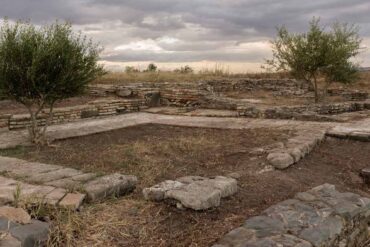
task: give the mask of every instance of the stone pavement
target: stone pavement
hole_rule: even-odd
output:
[[[335,123],[301,121],[268,119],[255,119],[224,117],[210,117],[188,116],[179,116],[155,114],[139,112],[140,113],[132,113],[100,119],[96,119],[81,121],[59,125],[54,125],[49,127],[47,132],[48,136],[51,140],[63,139],[80,136],[88,135],[142,124],[159,124],[189,127],[219,128],[224,129],[245,129],[262,128],[285,129],[289,129],[293,130],[298,129],[327,129],[336,125]],[[27,138],[27,130],[20,131],[9,131],[0,133],[0,149],[9,148],[19,145],[25,145],[29,144]]]
[[[327,132],[327,135],[330,136],[340,138],[346,138],[363,141],[370,141],[370,118],[364,120],[352,123],[347,123],[340,125],[337,126]]]
[[[302,247],[354,247],[365,246],[364,243],[370,238],[368,224],[370,217],[370,199],[351,193],[341,193],[337,191],[333,185],[325,184],[302,193],[298,193],[294,199],[286,200],[268,208],[261,215],[250,218],[240,227],[233,230],[227,234],[216,244],[212,247],[263,247],[267,246]]]
[[[71,168],[66,168],[62,166],[45,164],[34,162],[30,162],[14,158],[4,157],[0,157],[0,173],[4,176],[0,176],[0,204],[4,205],[12,202],[17,199],[14,193],[19,193],[22,200],[37,199],[53,205],[57,205],[77,209],[85,198],[86,195],[88,200],[93,201],[98,200],[113,195],[121,195],[130,192],[135,188],[137,180],[135,176],[129,176],[118,174],[112,174],[104,176],[99,176],[93,173],[87,173]],[[69,193],[69,191],[77,191],[81,193]]]

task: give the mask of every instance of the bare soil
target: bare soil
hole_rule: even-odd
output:
[[[359,193],[365,196],[370,196],[368,189],[363,184],[358,174],[361,169],[369,165],[370,155],[370,143],[331,139],[327,140],[301,161],[286,170],[260,173],[266,162],[264,156],[257,156],[250,151],[254,148],[263,146],[284,140],[295,133],[265,129],[245,130],[222,130],[178,127],[155,125],[142,125],[95,135],[59,141],[55,143],[56,147],[50,147],[39,150],[31,147],[21,147],[11,150],[3,150],[0,154],[13,156],[55,164],[62,164],[90,171],[101,172],[119,172],[137,175],[140,181],[135,193],[124,197],[86,206],[79,215],[83,220],[83,225],[79,225],[79,234],[74,237],[74,245],[81,246],[209,246],[230,230],[241,225],[248,218],[258,214],[271,205],[294,196],[297,192],[304,191],[324,183],[335,184],[339,190]],[[223,200],[219,208],[200,212],[188,210],[179,210],[172,206],[161,203],[155,203],[144,201],[140,192],[143,187],[150,186],[165,179],[174,179],[181,176],[190,175],[210,176],[217,175],[226,175],[232,172],[237,172],[242,176],[238,179],[239,191],[235,196]]]
[[[19,114],[28,113],[26,108],[21,104],[11,100],[0,100],[0,114]],[[68,107],[73,106],[82,105],[97,99],[96,97],[85,95],[87,96],[82,96],[70,98],[56,103],[55,107]]]

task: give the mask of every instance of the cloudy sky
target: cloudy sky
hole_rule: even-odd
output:
[[[36,24],[42,24],[51,22],[56,19],[70,21],[77,30],[81,30],[87,35],[103,45],[102,61],[111,69],[121,69],[126,65],[144,66],[149,62],[154,61],[163,68],[173,68],[185,64],[189,64],[198,68],[212,66],[217,63],[222,66],[229,67],[231,71],[251,71],[259,69],[265,58],[269,58],[271,50],[269,42],[274,36],[276,26],[285,25],[292,31],[297,32],[306,30],[308,21],[314,16],[320,16],[324,25],[339,21],[354,23],[359,25],[363,43],[364,51],[358,59],[364,66],[370,66],[370,0],[207,0],[1,0],[0,15],[12,20],[21,19],[29,19]]]

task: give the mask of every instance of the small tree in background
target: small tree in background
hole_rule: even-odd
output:
[[[333,82],[350,83],[356,78],[358,67],[351,59],[357,55],[360,51],[361,40],[358,34],[358,27],[353,25],[335,23],[328,32],[319,25],[320,19],[313,18],[310,24],[309,32],[305,33],[295,34],[289,33],[285,27],[278,28],[277,38],[272,42],[273,48],[273,59],[266,62],[278,71],[290,71],[295,78],[302,79],[311,85],[315,93],[315,102],[319,102],[319,87],[318,82],[321,77],[324,82],[324,96],[329,85]]]
[[[78,33],[73,32],[70,24],[66,23],[56,23],[39,28],[27,22],[18,22],[13,25],[9,24],[5,19],[0,30],[0,83],[1,91],[11,98],[24,105],[28,110],[31,119],[31,123],[29,129],[31,141],[38,144],[46,144],[45,132],[53,116],[53,107],[57,101],[80,95],[84,92],[86,85],[100,75],[104,73],[103,67],[97,64],[99,58],[100,48],[90,40]],[[49,115],[44,126],[41,126],[38,120],[44,108],[48,108]]]
[[[157,70],[157,65],[153,64],[155,63],[150,63],[147,67],[147,69],[143,72],[156,72]]]

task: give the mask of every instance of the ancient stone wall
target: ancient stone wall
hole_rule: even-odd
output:
[[[341,193],[337,191],[333,185],[325,184],[302,193],[298,193],[294,199],[286,200],[268,208],[261,215],[250,218],[240,227],[233,230],[224,236],[214,247],[251,246],[257,247],[270,246],[280,246],[291,247],[295,246],[308,247],[355,247],[364,246],[365,242],[369,240],[370,199],[351,193]]]
[[[234,79],[232,80],[219,80],[205,81],[201,82],[201,87],[209,91],[218,92],[228,92],[233,91],[244,92],[256,90],[260,90],[273,91],[281,95],[300,95],[305,93],[308,91],[306,85],[301,82],[296,80],[286,79]]]
[[[9,123],[9,120],[11,116],[11,114],[2,114],[4,115],[0,115],[0,128],[4,128],[8,127]]]
[[[86,118],[96,118],[105,116],[109,116],[131,112],[139,111],[140,109],[147,108],[144,100],[140,99],[103,99],[101,100],[93,101],[86,105],[77,106],[60,108],[55,109],[53,116],[52,124],[64,123]],[[8,126],[10,130],[25,128],[29,125],[30,119],[29,114],[19,114],[10,116],[8,120]],[[45,110],[41,116],[40,115],[39,122],[44,125],[48,114]]]
[[[238,105],[237,110],[240,116],[256,118],[284,119],[300,119],[300,117],[308,116],[323,115],[333,115],[348,112],[352,112],[366,110],[370,109],[370,101],[363,101],[361,102],[347,102],[341,103],[321,104],[302,106],[283,106],[273,107],[259,106],[248,104],[242,104]],[[324,117],[326,121],[328,119]]]

